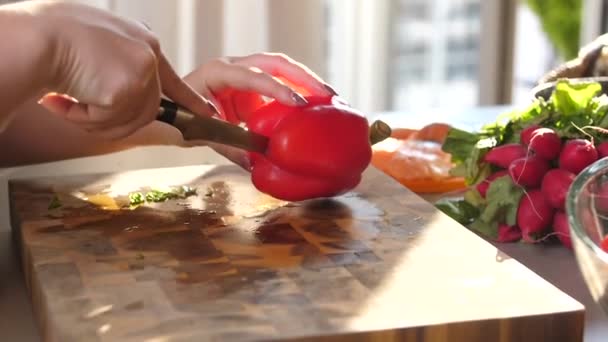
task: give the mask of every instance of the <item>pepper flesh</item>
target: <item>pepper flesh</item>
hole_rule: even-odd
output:
[[[272,101],[255,111],[247,120],[247,129],[270,138],[266,154],[250,153],[252,182],[258,190],[276,198],[289,201],[299,201],[315,198],[336,196],[351,190],[360,183],[362,172],[370,165],[372,153],[369,137],[369,125],[365,116],[347,105],[339,97],[307,97],[308,105],[301,107],[286,106],[276,101]]]

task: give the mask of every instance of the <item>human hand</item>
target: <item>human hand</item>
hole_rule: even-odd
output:
[[[40,104],[50,111],[87,131],[109,139],[117,139],[126,137],[155,120],[159,106],[161,93],[183,106],[200,115],[213,115],[217,109],[208,101],[184,82],[176,73],[162,52],[158,39],[141,24],[120,18],[97,8],[73,3],[50,1],[33,1],[24,5],[28,12],[38,20],[34,21],[50,42],[51,48],[47,57],[48,70],[46,88],[50,92],[41,99]]]
[[[313,95],[329,95],[337,93],[317,75],[304,65],[283,54],[269,53],[260,53],[242,57],[226,57],[213,60],[203,65],[186,76],[185,80],[197,91],[205,97],[211,100],[227,120],[234,122],[238,122],[246,120],[249,114],[263,103],[262,96],[272,98],[286,105],[295,106],[305,105],[306,101],[302,96]]]
[[[269,97],[289,106],[302,106],[308,104],[303,96],[314,95],[325,96],[337,93],[317,75],[305,66],[282,54],[261,53],[242,57],[229,57],[213,60],[203,65],[186,76],[185,81],[191,85],[196,91],[212,101],[222,114],[223,118],[234,123],[239,123],[245,121],[251,113],[260,107],[264,102],[262,96]],[[230,160],[249,170],[249,161],[245,152],[238,149],[214,143],[193,141],[186,143],[191,145],[204,144],[209,146]]]

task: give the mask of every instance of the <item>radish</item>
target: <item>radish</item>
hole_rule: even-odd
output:
[[[583,139],[574,139],[566,142],[559,156],[559,167],[574,173],[577,174],[598,159],[598,153],[595,147],[590,141]]]
[[[532,234],[540,233],[551,225],[553,217],[554,210],[545,199],[541,191],[536,189],[531,191],[524,195],[520,201],[517,213],[517,224],[521,229],[523,237],[526,241],[533,241]]]
[[[554,216],[553,223],[553,229],[561,243],[568,248],[572,250],[572,244],[570,236],[570,231],[569,226],[568,219],[566,215],[563,211],[557,211]]]
[[[547,172],[543,178],[541,186],[541,190],[546,199],[550,204],[554,208],[563,210],[565,206],[565,201],[567,193],[576,176],[572,173],[566,170],[558,169],[552,169]]]
[[[516,226],[510,226],[506,224],[500,224],[498,230],[498,236],[497,241],[502,243],[513,242],[519,241],[522,237],[522,235],[520,229]]]
[[[520,136],[521,143],[525,145],[529,145],[532,137],[533,132],[537,129],[542,128],[538,125],[532,125],[527,127],[521,131]]]
[[[605,142],[598,144],[599,145],[595,148],[597,149],[599,158],[603,158],[607,156],[608,156],[608,142]]]
[[[544,175],[549,170],[549,166],[548,162],[541,158],[536,156],[530,156],[525,158],[521,158],[514,161],[509,165],[509,173],[514,183],[523,186],[532,187],[536,187],[540,185]]]
[[[506,170],[502,170],[494,173],[487,177],[487,178],[477,185],[477,190],[482,197],[485,198],[486,196],[487,191],[491,183],[496,179],[503,176],[508,175],[508,173]]]
[[[504,168],[508,168],[511,163],[515,160],[523,157],[527,154],[526,150],[522,145],[514,143],[502,145],[493,148],[487,152],[484,158],[485,162]]]
[[[548,128],[539,128],[534,130],[528,147],[540,157],[547,160],[552,160],[559,156],[561,148],[562,143],[560,138],[557,133],[553,130]]]

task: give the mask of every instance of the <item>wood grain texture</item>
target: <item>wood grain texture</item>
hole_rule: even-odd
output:
[[[249,341],[259,340],[328,341],[582,341],[584,310],[580,304],[432,207],[426,202],[377,170],[369,168],[361,185],[351,193],[332,199],[285,203],[259,193],[250,185],[249,176],[234,166],[199,166],[178,168],[134,171],[119,174],[12,181],[10,185],[11,212],[16,240],[21,247],[24,272],[40,328],[47,341]],[[196,197],[129,209],[116,209],[112,199],[151,185],[189,185],[199,189]],[[49,203],[58,194],[63,207],[49,211]]]

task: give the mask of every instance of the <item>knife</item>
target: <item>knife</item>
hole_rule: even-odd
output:
[[[157,120],[167,123],[177,128],[182,134],[185,140],[203,140],[222,144],[258,153],[265,154],[268,146],[269,139],[265,136],[249,131],[245,128],[219,119],[197,115],[169,100],[165,99],[161,99]],[[375,120],[370,127],[370,144],[373,145],[382,141],[391,136],[392,131],[389,125],[380,120]]]
[[[203,140],[222,144],[250,151],[265,154],[269,142],[267,137],[250,131],[240,126],[218,119],[197,115],[167,99],[161,99],[157,120],[171,125],[177,128],[182,134],[185,140]]]

